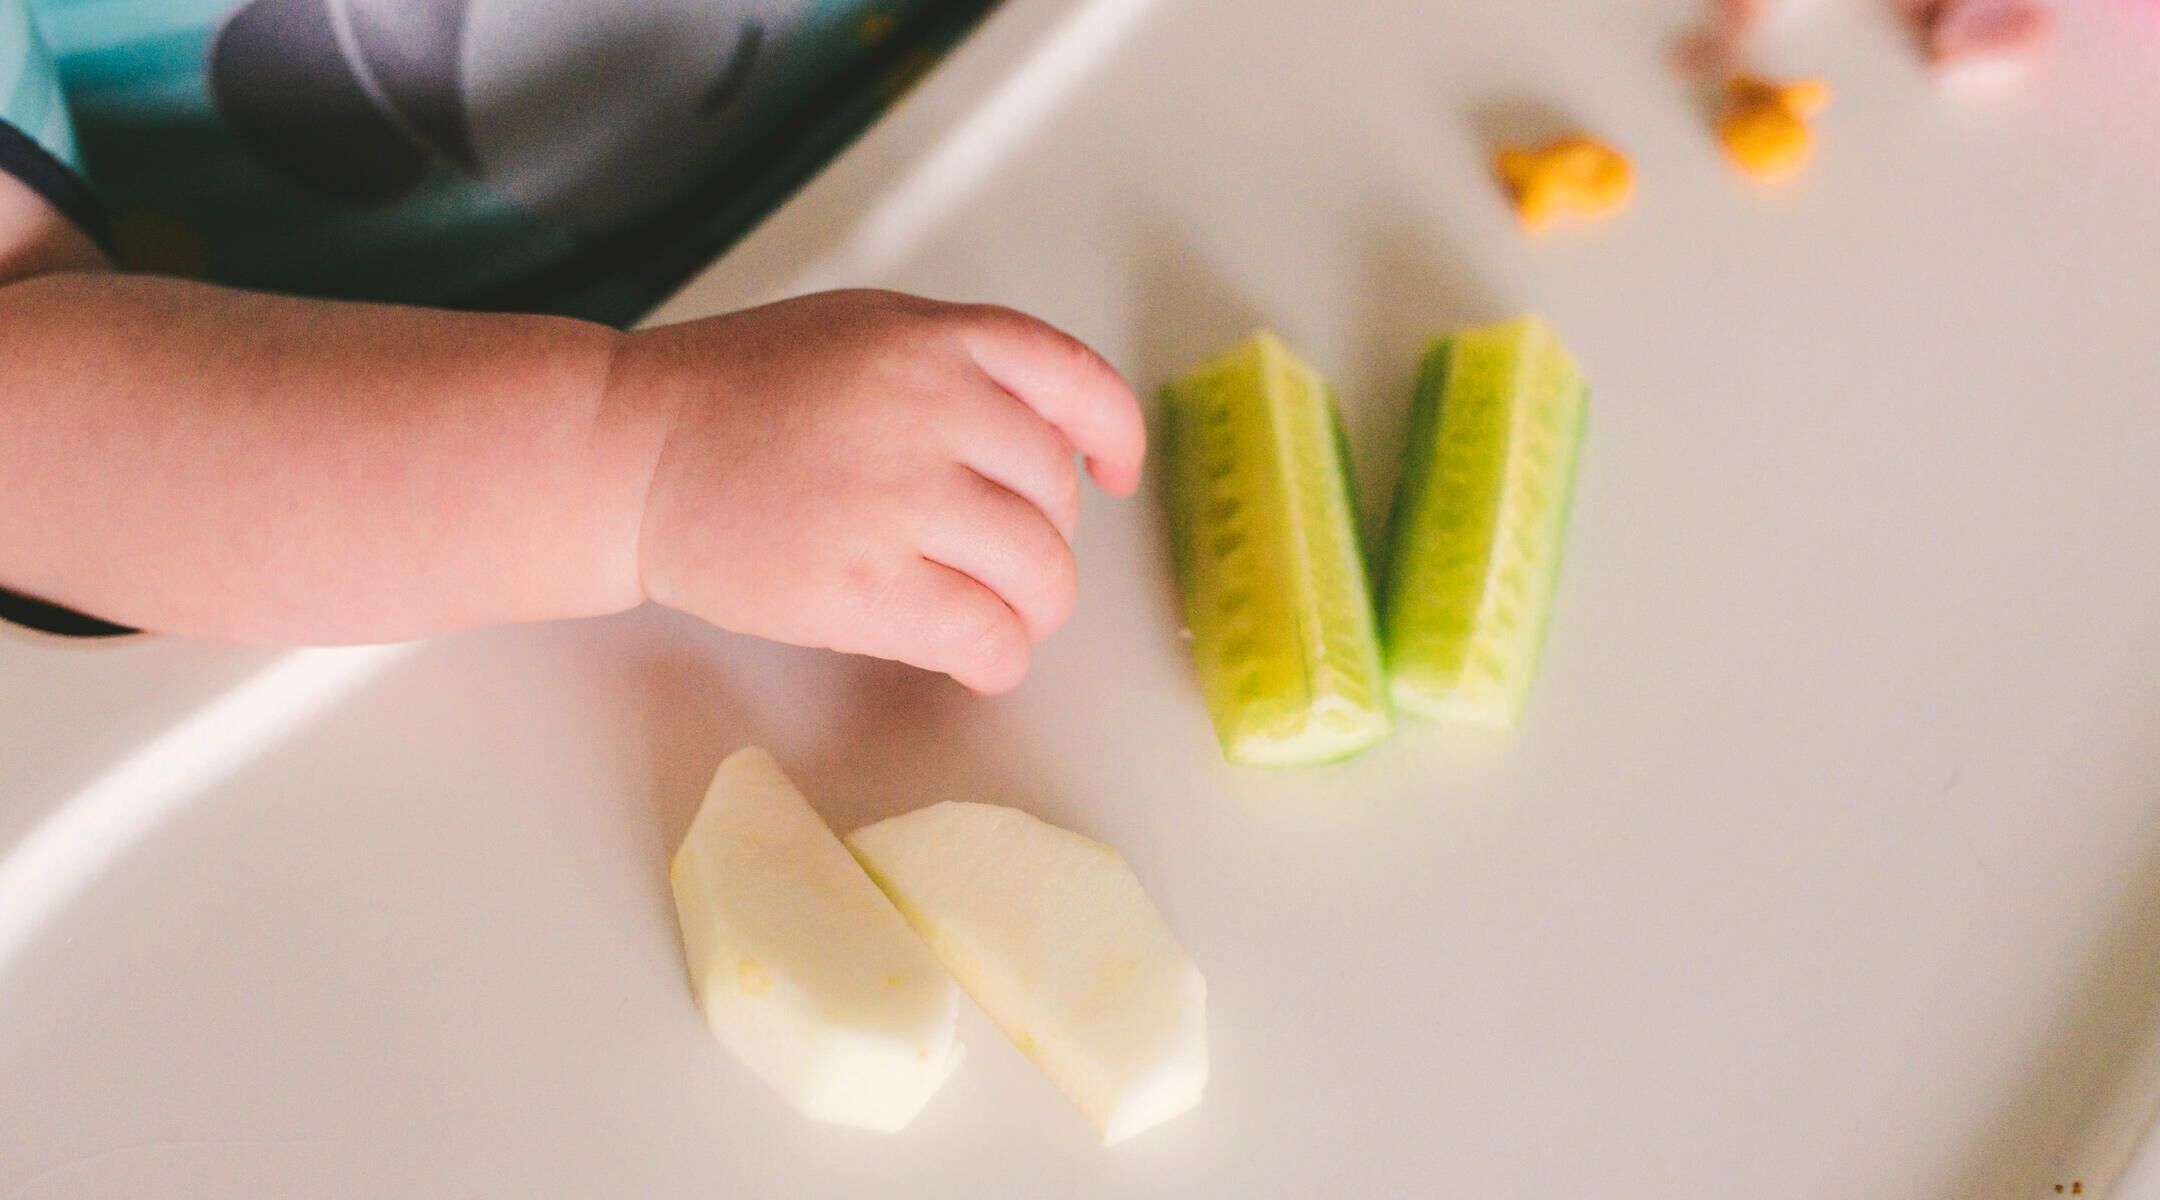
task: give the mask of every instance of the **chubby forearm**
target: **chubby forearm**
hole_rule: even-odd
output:
[[[486,623],[599,614],[641,601],[636,550],[644,497],[671,415],[606,384],[623,335],[578,321],[304,300],[96,271],[44,274],[0,287],[0,534],[0,585],[144,629],[240,641],[302,643],[396,640]]]

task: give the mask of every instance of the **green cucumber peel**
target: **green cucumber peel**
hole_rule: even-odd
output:
[[[1546,321],[1525,317],[1437,339],[1423,358],[1390,526],[1379,609],[1396,707],[1429,718],[1504,728],[1517,722],[1541,657],[1563,553],[1580,445],[1588,422],[1587,391],[1576,364]]]
[[[1347,758],[1388,735],[1392,719],[1337,406],[1324,381],[1273,335],[1262,332],[1162,390],[1166,490],[1178,578],[1201,686],[1226,759],[1253,766],[1307,765]]]

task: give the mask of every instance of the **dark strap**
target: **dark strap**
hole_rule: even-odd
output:
[[[105,210],[86,181],[70,167],[53,156],[44,147],[9,122],[0,119],[0,170],[17,178],[43,198],[94,241],[109,257],[114,251]]]
[[[43,632],[69,637],[98,638],[128,635],[139,631],[83,614],[40,600],[0,589],[0,620]]]

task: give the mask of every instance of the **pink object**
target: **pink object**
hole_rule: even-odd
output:
[[[1706,71],[1726,66],[1738,57],[1740,47],[1750,33],[1762,22],[1767,0],[1713,0],[1710,12],[1703,26],[1685,37],[1675,49],[1674,64],[1686,71]]]
[[[2009,79],[2024,75],[2043,58],[2054,41],[2054,13],[2049,0],[1887,0],[1891,7],[1912,24],[1930,61],[1947,75],[1983,79]],[[1688,72],[1708,72],[1728,68],[1741,59],[1746,42],[1766,23],[1777,0],[1710,0],[1703,24],[1675,46],[1674,64]],[[2144,7],[2160,13],[2160,0],[2133,0]]]
[[[2053,43],[2055,25],[2053,9],[2037,0],[1943,0],[1923,9],[1925,46],[1930,62],[1940,69],[1964,72],[1969,68],[1982,68],[1989,74],[2022,74],[2038,63]]]

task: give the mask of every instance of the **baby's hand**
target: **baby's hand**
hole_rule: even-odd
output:
[[[1004,692],[1024,676],[1032,644],[1064,624],[1074,604],[1076,581],[1071,542],[1079,510],[1077,450],[1100,487],[1123,496],[1137,484],[1146,444],[1136,399],[1114,370],[1083,344],[1032,318],[1003,308],[944,304],[888,292],[831,292],[630,336],[620,353],[610,388],[634,403],[660,403],[674,413],[646,500],[638,553],[645,594],[728,629],[793,643],[890,658],[945,673],[978,692]]]

